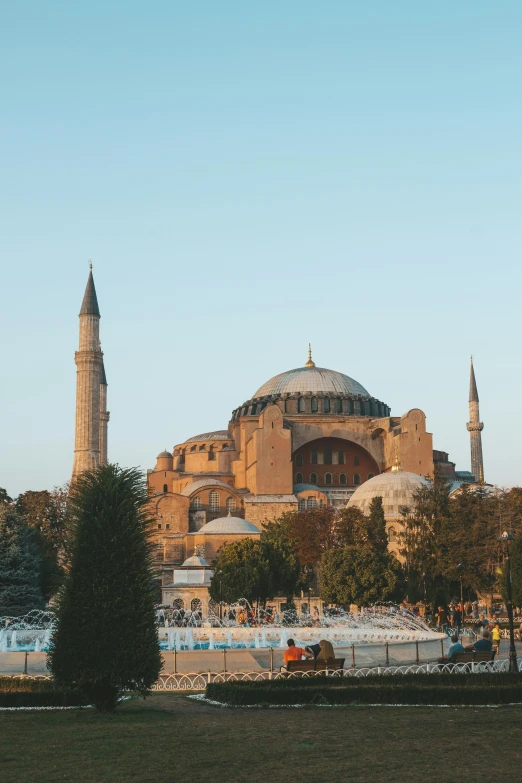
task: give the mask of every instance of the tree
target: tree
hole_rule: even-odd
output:
[[[372,498],[370,505],[370,511],[367,528],[368,532],[368,543],[377,553],[386,553],[388,549],[388,539],[386,531],[386,525],[382,497],[379,496]]]
[[[63,580],[65,555],[68,536],[67,505],[68,493],[68,487],[60,488],[56,487],[52,492],[46,491],[28,491],[19,495],[15,502],[17,510],[34,532],[36,542],[42,553],[42,567],[40,575],[40,586],[47,601],[56,592]]]
[[[0,615],[21,616],[34,609],[40,609],[44,608],[44,602],[38,583],[38,578],[41,562],[41,556],[34,542],[32,532],[21,517],[15,513],[14,508],[7,506],[0,506]]]
[[[243,597],[251,603],[258,601],[264,602],[268,596],[270,581],[270,573],[269,562],[260,540],[244,539],[240,541],[224,545],[219,552],[217,558],[213,564],[214,573],[209,588],[209,593],[212,600],[219,602],[233,603]]]
[[[291,602],[299,584],[303,582],[300,563],[296,550],[295,542],[289,538],[286,526],[282,521],[278,520],[266,525],[262,531],[260,540],[264,548],[265,555],[268,559],[270,580],[269,597],[279,595],[287,597],[287,603]]]
[[[149,500],[143,475],[136,469],[122,469],[115,465],[107,464],[81,474],[75,481],[70,494],[70,503],[74,537],[70,567],[57,604],[57,621],[49,655],[49,667],[57,683],[66,687],[76,687],[82,690],[100,711],[111,711],[116,707],[120,693],[125,690],[139,691],[143,696],[158,677],[162,664],[156,629],[154,600],[155,590],[150,537],[153,522],[146,509]]]
[[[10,497],[5,489],[0,487],[0,507],[3,505],[7,505],[11,503],[12,503],[12,498]]]
[[[287,537],[293,543],[297,557],[303,567],[316,566],[319,562],[323,552],[334,547],[337,541],[336,526],[336,511],[331,505],[323,507],[317,507],[303,511],[289,512],[283,515],[280,520],[285,527]]]
[[[366,605],[391,598],[399,587],[401,578],[401,568],[399,562],[392,556],[386,553],[380,553],[370,547],[347,546],[324,552],[321,559],[320,579],[321,599],[328,604],[351,604]]]
[[[522,536],[520,533],[515,537],[515,541],[511,545],[511,564],[512,586],[512,594],[513,604],[516,606],[522,606]],[[503,573],[505,574],[504,581],[505,582],[507,578],[507,569],[503,569]],[[507,594],[507,590],[502,590],[506,596]]]

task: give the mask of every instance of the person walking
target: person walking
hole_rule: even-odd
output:
[[[493,644],[496,648],[496,654],[498,655],[500,651],[501,636],[501,632],[499,622],[496,622],[493,626],[491,634]]]

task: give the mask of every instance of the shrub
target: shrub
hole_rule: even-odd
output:
[[[87,705],[86,696],[78,691],[58,688],[52,680],[34,679],[22,677],[0,677],[0,707],[36,707],[53,706],[58,707]]]
[[[346,678],[292,678],[252,683],[242,682],[211,683],[207,685],[206,694],[208,698],[233,705],[351,704],[503,704],[522,701],[522,676],[514,674],[485,674],[396,675],[392,677]]]

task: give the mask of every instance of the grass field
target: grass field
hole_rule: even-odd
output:
[[[67,781],[139,781],[159,783],[170,781],[185,783],[243,781],[248,783],[290,781],[398,781],[405,783],[424,781],[452,782],[461,778],[485,782],[508,774],[516,781],[522,778],[522,708],[385,708],[354,707],[298,709],[219,709],[195,703],[178,694],[155,695],[145,701],[129,701],[112,716],[101,716],[90,710],[52,712],[0,713],[0,779],[20,783]]]

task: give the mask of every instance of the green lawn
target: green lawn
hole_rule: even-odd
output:
[[[155,695],[144,702],[137,700],[124,704],[113,716],[101,716],[90,710],[14,713],[0,712],[0,779],[14,783],[66,781],[139,781],[189,783],[218,783],[234,781],[279,783],[289,781],[398,781],[405,783],[424,781],[450,782],[462,778],[488,781],[511,773],[513,781],[521,779],[522,745],[520,733],[522,708],[381,708],[356,707],[297,709],[220,709],[195,704],[178,694]]]

